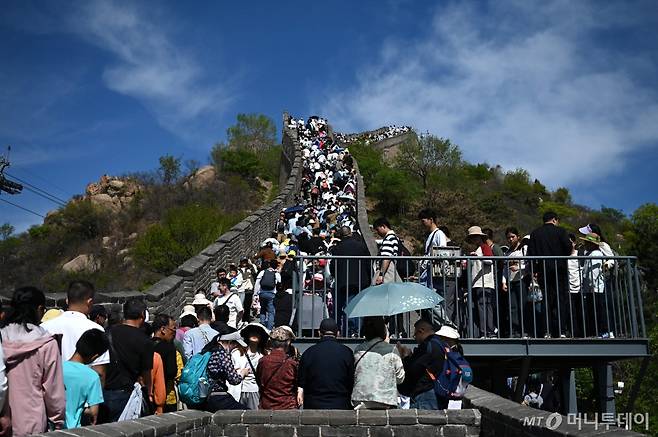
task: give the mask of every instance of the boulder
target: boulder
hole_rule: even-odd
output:
[[[81,254],[66,263],[62,266],[62,270],[66,272],[72,273],[83,272],[97,272],[100,268],[100,261],[96,259],[93,255],[89,254]]]
[[[91,183],[87,185],[86,189],[86,193],[88,196],[92,196],[97,195],[102,193],[102,188],[100,184],[96,183]]]
[[[95,205],[112,210],[114,212],[118,212],[121,208],[120,204],[117,198],[114,198],[108,194],[101,193],[90,197],[90,201]]]
[[[200,168],[192,175],[184,185],[188,188],[201,188],[209,186],[212,182],[216,180],[217,174],[214,166],[208,165]]]
[[[116,179],[114,179],[109,182],[109,186],[117,190],[120,190],[124,188],[125,184],[123,181]]]

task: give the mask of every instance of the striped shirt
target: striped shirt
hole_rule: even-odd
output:
[[[380,247],[379,256],[388,256],[392,257],[394,256],[398,256],[399,252],[399,241],[394,231],[390,230],[384,238]]]

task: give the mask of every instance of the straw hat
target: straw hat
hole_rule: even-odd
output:
[[[485,236],[487,235],[483,233],[480,226],[473,226],[468,229],[468,236],[474,235],[481,236]]]
[[[601,240],[599,235],[595,233],[591,232],[583,237],[579,237],[579,239],[584,241],[587,242],[592,243],[598,246],[602,245],[601,244]]]

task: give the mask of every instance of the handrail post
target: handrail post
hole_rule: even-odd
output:
[[[640,311],[639,313],[640,317],[641,326],[642,332],[642,337],[645,338],[647,337],[646,333],[646,329],[644,316],[642,296],[640,283],[639,276],[639,271],[637,261],[634,266],[634,276],[638,297],[638,303]]]
[[[469,338],[474,338],[473,325],[473,310],[472,287],[472,272],[471,259],[467,257],[467,303],[468,301],[467,316],[468,319],[467,324],[467,329]]]
[[[631,308],[630,309],[631,322],[632,334],[633,338],[639,337],[638,330],[636,313],[635,296],[634,288],[632,282],[631,276],[632,272],[630,261],[630,259],[626,259],[626,279]]]

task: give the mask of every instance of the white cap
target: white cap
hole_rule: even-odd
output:
[[[449,338],[457,340],[460,336],[458,331],[454,328],[447,325],[443,325],[436,334],[442,337]]]

